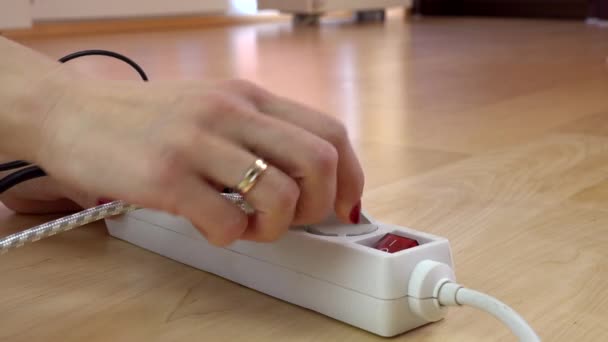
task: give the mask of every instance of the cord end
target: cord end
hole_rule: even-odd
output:
[[[459,284],[452,282],[445,282],[439,287],[438,294],[437,298],[441,306],[461,306],[457,299],[458,291],[464,287]]]
[[[455,275],[452,269],[448,265],[434,261],[428,260],[424,260],[415,267],[410,278],[408,292],[408,299],[411,310],[417,315],[430,322],[442,320],[446,313],[446,308],[440,304],[438,298],[440,289],[444,284],[454,282],[455,280]]]
[[[455,282],[454,272],[448,265],[430,260],[426,260],[419,263],[414,269],[411,275],[408,287],[408,299],[410,307],[413,313],[430,322],[434,322],[444,318],[447,306],[466,306],[473,307],[490,314],[502,322],[517,336],[520,341],[531,342],[536,342],[541,340],[525,320],[509,307],[495,298],[479,292],[466,288]]]

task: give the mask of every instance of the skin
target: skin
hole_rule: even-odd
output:
[[[0,38],[0,153],[5,161],[16,159],[28,160],[42,167],[50,176],[22,184],[3,194],[0,199],[8,208],[21,213],[45,213],[76,210],[95,205],[99,197],[124,200],[145,207],[161,210],[187,218],[215,245],[227,245],[239,239],[268,242],[278,239],[291,225],[317,223],[333,212],[344,222],[349,222],[351,213],[360,201],[364,184],[364,176],[343,124],[334,118],[269,92],[249,82],[234,80],[217,83],[193,82],[141,82],[93,80],[11,41]],[[270,166],[246,197],[257,213],[249,217],[219,195],[221,188],[235,186],[257,158],[263,158]]]

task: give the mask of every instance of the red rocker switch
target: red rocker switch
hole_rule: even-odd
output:
[[[417,241],[412,239],[397,235],[388,233],[373,247],[376,249],[389,253],[394,253],[415,247],[419,245]]]

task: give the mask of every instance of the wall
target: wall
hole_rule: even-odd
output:
[[[29,0],[0,0],[0,29],[25,28],[30,26],[32,22],[30,5]]]
[[[0,29],[23,28],[30,27],[33,21],[77,20],[138,17],[188,15],[207,13],[227,13],[231,8],[229,0],[0,0]]]
[[[592,18],[604,20],[608,20],[608,0],[590,0],[591,5],[590,3],[589,17]]]
[[[222,0],[113,0],[33,0],[32,7],[32,15],[35,20],[95,19],[102,18],[114,18],[131,17],[154,16],[175,15],[194,14],[212,12],[225,12],[228,8],[228,0]]]

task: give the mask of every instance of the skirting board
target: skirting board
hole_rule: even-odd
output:
[[[133,17],[168,16],[175,15],[192,15],[204,13],[224,13],[228,11],[229,7],[229,0],[173,0],[169,1],[163,0],[106,0],[102,1],[96,0],[34,0],[31,5],[32,17],[34,21],[98,19],[111,19]]]

